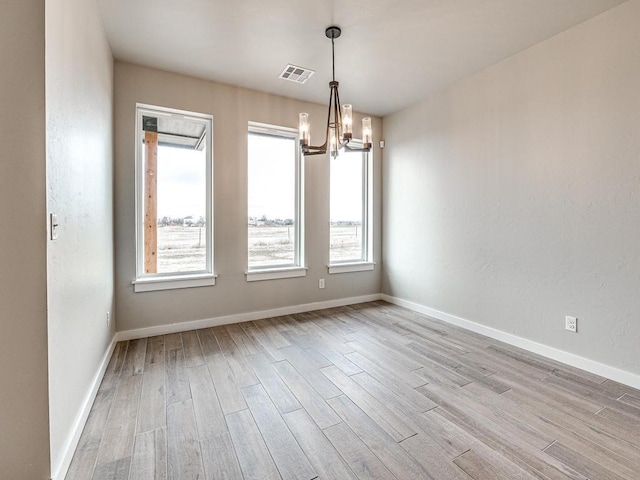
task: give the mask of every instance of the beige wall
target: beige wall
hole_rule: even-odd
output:
[[[48,0],[46,11],[47,194],[49,211],[58,214],[59,238],[48,243],[49,398],[52,472],[57,477],[75,447],[73,440],[73,429],[82,411],[103,358],[114,334],[114,322],[107,326],[106,313],[114,309],[113,281],[114,277],[113,214],[113,137],[112,133],[113,63],[96,4],[93,0]]]
[[[383,119],[387,145],[384,164],[383,292],[640,375],[640,294],[640,60],[640,2],[633,0],[489,68],[412,107]],[[565,314],[579,317],[578,335],[564,330]]]
[[[247,205],[246,154],[247,122],[253,121],[285,126],[296,127],[299,111],[309,111],[312,123],[312,138],[321,138],[327,107],[118,62],[115,67],[116,209],[116,300],[119,331],[162,325],[343,298],[380,293],[380,264],[374,271],[333,275],[327,274],[329,231],[329,171],[327,158],[311,157],[306,162],[306,255],[308,270],[306,277],[246,283],[245,273],[247,266]],[[136,102],[212,114],[214,118],[214,186],[215,272],[219,275],[216,286],[154,292],[134,293],[131,283],[135,276],[135,250],[134,143]],[[380,149],[374,151],[375,216],[374,257],[380,261]],[[381,120],[373,117],[374,146],[380,138]],[[318,278],[326,278],[326,289],[318,289]]]
[[[45,131],[45,9],[43,0],[11,0],[2,3],[0,18],[0,134],[2,172],[0,176],[0,479],[49,479],[49,440],[47,390],[46,262]]]

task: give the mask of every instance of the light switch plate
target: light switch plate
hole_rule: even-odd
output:
[[[58,237],[58,226],[57,215],[51,212],[50,217],[50,239],[55,241]]]

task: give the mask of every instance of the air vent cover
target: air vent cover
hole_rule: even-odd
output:
[[[288,64],[280,75],[279,79],[280,78],[294,82],[298,83],[303,84],[315,73],[313,70],[308,69],[294,65]]]

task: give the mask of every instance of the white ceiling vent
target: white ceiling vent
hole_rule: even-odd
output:
[[[315,73],[313,70],[307,69],[294,65],[288,64],[282,72],[279,78],[280,78],[298,83],[303,84]]]

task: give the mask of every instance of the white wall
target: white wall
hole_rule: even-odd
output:
[[[119,331],[197,320],[371,294],[380,293],[380,264],[374,271],[328,275],[326,266],[329,260],[329,164],[326,157],[316,156],[306,160],[306,254],[308,270],[306,277],[246,283],[245,274],[247,266],[247,193],[246,150],[248,120],[296,128],[299,111],[309,111],[312,121],[312,138],[319,139],[323,134],[327,107],[128,64],[116,62],[115,73],[116,196],[116,300]],[[219,275],[216,286],[154,292],[134,293],[131,282],[135,277],[135,195],[134,184],[135,162],[135,107],[137,102],[210,114],[214,116],[214,224],[215,272]],[[376,201],[374,207],[374,259],[379,262],[381,245],[380,214],[380,149],[374,151],[374,185]],[[381,131],[381,118],[372,118],[375,146]],[[326,278],[326,289],[318,289],[318,278]]]
[[[36,0],[11,0],[2,3],[0,18],[0,136],[2,171],[0,175],[0,479],[47,479],[49,474],[49,450],[47,392],[46,262],[45,131],[44,27],[45,15],[44,2]]]
[[[640,2],[633,0],[491,67],[414,106],[383,119],[387,145],[384,161],[383,292],[636,374],[640,374],[640,246]],[[565,314],[579,317],[579,334],[572,334],[564,330]]]
[[[73,429],[81,414],[102,360],[114,335],[114,321],[107,327],[106,312],[114,309],[113,280],[114,276],[113,217],[113,123],[112,119],[113,83],[113,62],[96,5],[95,0],[46,0],[46,97],[47,119],[47,191],[48,211],[58,213],[59,238],[48,243],[49,404],[50,414],[52,473],[56,476],[73,451]]]

